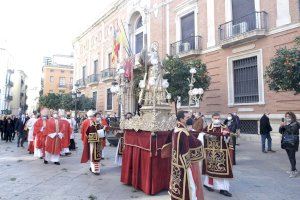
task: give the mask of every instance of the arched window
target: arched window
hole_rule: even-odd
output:
[[[135,26],[134,35],[134,39],[135,53],[140,53],[142,51],[143,47],[143,27],[142,18],[140,15],[137,19],[134,28]]]
[[[142,21],[142,17],[139,17],[136,24],[136,29],[138,29],[142,27],[143,26]]]

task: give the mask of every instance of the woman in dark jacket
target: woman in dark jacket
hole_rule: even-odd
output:
[[[285,115],[285,122],[282,122],[280,128],[279,127],[279,132],[283,135],[292,135],[296,136],[294,140],[295,140],[295,145],[290,147],[282,147],[286,150],[291,166],[291,171],[289,171],[287,172],[291,175],[288,177],[292,178],[296,177],[296,176],[298,172],[296,168],[296,159],[295,154],[297,150],[298,152],[299,142],[299,131],[300,125],[297,121],[295,114],[292,112],[287,112]]]

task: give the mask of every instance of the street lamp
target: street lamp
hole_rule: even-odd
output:
[[[78,88],[79,85],[77,84],[73,85],[76,87],[72,89],[72,99],[74,99],[75,103],[75,118],[77,121],[77,102],[81,95],[81,93],[79,89]]]
[[[194,76],[196,73],[197,72],[195,67],[192,67],[189,71],[191,75],[191,76],[190,80],[188,77],[189,85],[189,93],[188,91],[189,99],[189,109],[191,106],[192,102],[194,102],[196,107],[199,107],[201,98],[202,94],[203,96],[204,90],[201,88],[194,88],[194,84],[196,80],[195,80]]]
[[[124,76],[125,70],[121,67],[119,67],[117,71],[117,76],[118,74],[117,80],[114,80],[110,89],[111,93],[114,94],[118,95],[118,102],[121,107],[121,113],[119,113],[119,115],[121,118],[122,119],[124,118],[124,114],[125,110],[124,105],[124,89],[126,85],[125,84]]]

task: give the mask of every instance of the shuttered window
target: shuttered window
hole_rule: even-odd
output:
[[[140,53],[142,51],[143,47],[143,32],[140,33],[135,36],[135,43],[136,41],[135,46],[135,51],[136,53]]]
[[[254,0],[232,0],[232,13],[233,21],[235,21],[243,17],[248,14],[253,13],[255,10],[255,5]]]
[[[111,89],[107,89],[107,102],[106,109],[108,110],[112,110],[112,94],[110,90]]]
[[[254,0],[232,0],[232,7],[233,27],[233,34],[240,33],[243,31],[250,31],[255,29],[256,27],[256,20],[255,5]]]
[[[195,37],[194,39],[195,33],[195,27],[194,16],[194,12],[192,12],[182,17],[181,18],[181,39],[183,42],[184,43],[189,43],[191,49],[194,49],[195,43]]]

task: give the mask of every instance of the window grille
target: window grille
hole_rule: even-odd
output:
[[[258,121],[254,120],[241,120],[240,122],[241,130],[240,130],[242,134],[258,134]]]
[[[255,57],[251,57],[243,59],[233,61],[233,72],[234,78],[233,76],[234,86],[234,103],[250,103],[259,102],[258,80],[257,61],[257,56],[253,56]]]

